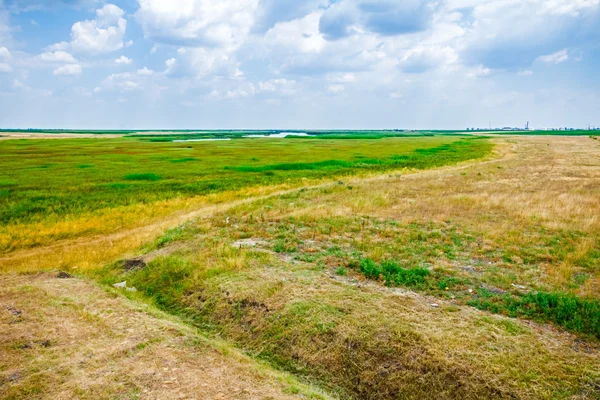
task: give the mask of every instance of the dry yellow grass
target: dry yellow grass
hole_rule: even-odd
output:
[[[304,398],[317,393],[286,375],[274,372],[243,355],[223,342],[205,339],[192,329],[142,303],[134,303],[88,282],[77,279],[59,279],[50,274],[4,275],[0,277],[0,399],[106,399],[110,398],[173,399],[284,399]]]
[[[23,242],[37,242],[45,245],[27,249],[17,250],[0,257],[0,272],[19,272],[77,268],[87,269],[100,267],[136,250],[142,245],[157,238],[167,229],[175,227],[190,219],[205,216],[248,200],[239,200],[247,198],[252,199],[282,192],[288,188],[283,185],[279,186],[252,188],[237,192],[228,192],[183,200],[179,199],[146,205],[138,205],[114,210],[107,214],[84,216],[73,221],[34,225],[16,225],[6,229],[0,240],[15,242],[15,236],[21,237]],[[63,235],[75,235],[75,239],[55,239]]]

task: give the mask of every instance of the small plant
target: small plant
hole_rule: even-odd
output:
[[[345,267],[341,266],[336,270],[336,274],[340,276],[346,276],[347,274],[347,269]]]
[[[367,278],[371,279],[378,280],[382,272],[380,265],[379,265],[372,260],[367,258],[360,262],[360,272],[364,274]]]
[[[157,181],[161,179],[159,175],[151,173],[139,173],[137,174],[129,174],[124,177],[125,180],[134,181]]]
[[[294,246],[289,244],[285,241],[280,239],[281,240],[277,240],[273,248],[273,251],[277,253],[291,253],[296,251],[298,249]]]

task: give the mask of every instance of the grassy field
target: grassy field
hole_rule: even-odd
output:
[[[2,351],[11,357],[0,362],[0,397],[23,398],[45,391],[55,396],[77,396],[91,387],[99,398],[173,397],[179,391],[193,397],[200,385],[189,372],[203,366],[214,398],[281,398],[600,399],[600,142],[589,137],[504,137],[486,138],[451,136],[342,139],[343,133],[337,139],[263,139],[181,143],[128,138],[0,141],[0,246],[0,268],[4,274],[0,299],[11,321],[29,315],[3,334]],[[14,271],[55,271],[62,269],[80,278],[57,281],[52,274],[14,275]],[[154,356],[169,365],[169,378],[149,377]],[[212,379],[220,373],[205,366],[220,362],[231,380],[224,385]],[[82,379],[101,370],[108,359],[101,382]],[[123,281],[133,291],[111,287]]]
[[[47,141],[37,140],[4,141],[0,145],[0,250],[4,253],[92,234],[104,234],[135,226],[168,214],[212,194],[237,192],[243,189],[281,185],[293,186],[335,177],[405,168],[427,168],[483,156],[491,147],[479,139],[435,138],[391,139],[372,141],[319,141],[245,140],[225,142],[152,143],[128,139],[90,139]]]

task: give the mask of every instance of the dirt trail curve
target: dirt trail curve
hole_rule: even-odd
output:
[[[71,240],[61,241],[53,245],[29,249],[18,250],[0,258],[0,273],[10,271],[38,271],[44,269],[71,268],[75,266],[84,268],[101,266],[114,260],[129,255],[143,244],[153,240],[166,230],[176,227],[190,220],[208,216],[243,204],[279,196],[295,192],[302,189],[306,190],[324,188],[338,184],[335,182],[329,181],[321,184],[276,191],[263,195],[217,205],[212,205],[200,208],[190,212],[182,212],[173,214],[166,218],[151,224],[107,235],[89,236]],[[518,145],[511,140],[495,139],[496,149],[491,159],[466,162],[458,165],[408,173],[403,178],[410,179],[421,178],[425,176],[434,176],[452,171],[466,169],[479,165],[498,163],[514,157]],[[387,179],[392,171],[385,174],[379,174],[371,177],[351,178],[343,179],[346,183],[354,185],[367,182]],[[102,260],[100,265],[86,265],[86,259]],[[126,249],[116,244],[125,239],[128,243]]]
[[[104,399],[108,398],[175,399],[288,399],[307,398],[312,392],[284,375],[276,373],[256,363],[225,344],[206,340],[174,318],[165,315],[142,303],[135,303],[105,290],[93,283],[73,278],[60,279],[54,274],[45,273],[34,275],[0,275],[0,398],[21,399]]]

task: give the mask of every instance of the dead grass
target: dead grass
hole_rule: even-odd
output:
[[[199,323],[209,325],[244,348],[282,368],[317,379],[356,398],[559,398],[584,399],[600,397],[600,351],[594,339],[575,336],[551,325],[512,319],[472,309],[455,300],[453,290],[432,297],[367,281],[352,270],[345,279],[334,273],[354,253],[380,260],[407,254],[435,271],[445,271],[451,276],[471,278],[476,293],[482,284],[493,290],[556,290],[598,298],[598,250],[600,203],[600,147],[588,138],[495,138],[501,152],[496,160],[400,176],[394,174],[368,179],[357,179],[295,191],[243,203],[198,222],[197,236],[161,250],[161,261],[150,265],[146,272],[124,274],[118,267],[109,271],[110,279],[130,278],[160,294],[162,305],[191,316]],[[182,290],[172,292],[161,291],[160,278],[167,282],[174,262],[190,263],[178,280]],[[259,246],[253,249],[227,248],[228,244],[251,238]],[[586,279],[580,282],[573,278],[585,273]]]
[[[59,279],[49,274],[30,275],[3,275],[0,279],[0,396],[5,399],[139,398],[150,399],[291,399],[323,396],[283,374],[275,373],[238,352],[223,342],[207,340],[177,320],[167,316],[142,303],[133,303],[118,295],[104,291],[92,283],[76,279]]]

